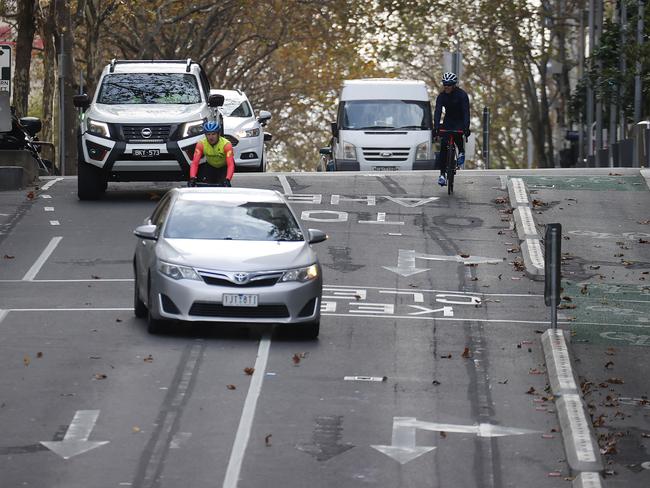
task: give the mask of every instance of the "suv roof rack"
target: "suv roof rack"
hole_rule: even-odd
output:
[[[182,63],[186,65],[186,72],[190,72],[190,68],[192,64],[200,64],[195,62],[190,58],[185,59],[187,60],[156,60],[152,59],[146,60],[120,60],[113,58],[110,63],[110,72],[113,73],[115,68],[115,64],[126,64],[159,63]]]

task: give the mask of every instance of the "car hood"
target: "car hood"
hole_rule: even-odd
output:
[[[193,239],[160,239],[157,251],[158,258],[168,262],[217,271],[246,272],[280,270],[307,266],[313,264],[317,259],[315,253],[305,241],[296,242],[280,241],[209,240]]]
[[[252,118],[232,117],[223,117],[224,132],[231,134],[233,134],[242,129],[250,129],[258,126],[256,119]]]
[[[86,113],[87,117],[110,123],[122,123],[126,122],[135,124],[142,123],[146,124],[173,123],[179,123],[192,121],[202,119],[204,115],[203,113],[206,106],[203,102],[198,104],[161,104],[157,105],[151,104],[129,104],[119,105],[95,104],[92,109]]]

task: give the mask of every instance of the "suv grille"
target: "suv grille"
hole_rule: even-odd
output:
[[[171,126],[169,125],[122,125],[122,132],[124,140],[128,142],[149,143],[157,143],[166,142],[169,138]],[[145,134],[149,134],[145,129],[151,130],[148,138]],[[145,135],[142,135],[144,130]]]
[[[409,148],[385,148],[365,147],[362,148],[363,156],[366,161],[381,162],[390,162],[407,161],[409,154]]]

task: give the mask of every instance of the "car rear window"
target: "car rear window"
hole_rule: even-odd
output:
[[[303,241],[304,237],[295,219],[286,205],[281,203],[265,202],[236,202],[218,203],[206,201],[186,200],[178,200],[172,208],[165,230],[165,237],[170,238],[196,239],[235,240],[281,241]]]
[[[101,85],[96,103],[109,104],[192,104],[201,102],[201,97],[196,78],[192,74],[176,73],[118,73],[105,76]]]

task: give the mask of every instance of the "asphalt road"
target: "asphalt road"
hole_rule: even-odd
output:
[[[151,337],[132,311],[132,258],[135,242],[132,231],[149,214],[169,184],[111,184],[105,198],[96,202],[77,201],[75,178],[65,178],[31,195],[0,193],[0,455],[1,486],[58,487],[329,487],[532,487],[568,486],[571,479],[553,401],[549,397],[539,334],[548,327],[549,313],[543,302],[543,283],[532,281],[513,263],[520,255],[508,205],[497,198],[506,197],[504,172],[463,172],[452,197],[438,189],[430,172],[390,174],[352,173],[236,175],[235,186],[273,188],[285,193],[304,222],[328,233],[329,239],[316,247],[324,270],[325,287],[320,339],[304,342],[272,329],[174,325],[163,335]],[[630,223],[650,218],[650,192],[630,179],[628,192],[591,190],[586,202],[545,182],[527,182],[542,200],[572,203],[571,215],[556,204],[540,208],[540,220],[561,218],[566,231],[611,233],[650,232],[650,226]],[[562,326],[575,332],[585,374],[604,379],[600,357],[591,363],[590,350],[604,355],[612,347],[626,356],[626,395],[634,399],[648,394],[643,372],[634,365],[648,366],[646,343],[622,343],[619,335],[594,334],[590,323],[612,324],[602,312],[584,308],[593,315],[573,318],[563,309]],[[650,460],[648,411],[641,408],[628,420],[636,431],[634,470],[626,456],[610,458],[620,472],[608,478],[609,486],[648,486],[650,471],[640,466]],[[591,235],[569,233],[576,268],[564,268],[579,290],[589,275]],[[635,287],[649,268],[650,248],[634,241]],[[623,282],[622,262],[600,272],[615,274],[611,282]],[[648,295],[636,287],[635,306],[647,307]],[[647,324],[641,319],[633,334],[638,341]],[[610,327],[600,332],[628,332]],[[599,240],[614,246],[617,238]]]

